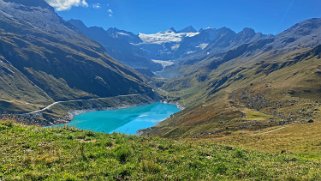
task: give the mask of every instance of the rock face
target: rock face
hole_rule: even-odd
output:
[[[104,53],[104,48],[73,29],[71,25],[62,20],[54,11],[51,7],[41,0],[32,1],[12,0],[0,0],[0,71],[1,77],[0,82],[1,86],[0,99],[4,100],[3,105],[0,102],[0,112],[2,112],[5,104],[10,104],[11,108],[5,110],[10,111],[23,110],[27,108],[41,107],[49,102],[60,100],[79,99],[84,99],[98,97],[107,97],[128,94],[140,94],[155,98],[156,96],[152,89],[145,84],[144,80],[132,70],[118,63]]]
[[[276,36],[273,46],[276,49],[280,49],[284,50],[291,49],[309,48],[314,47],[317,45],[321,44],[321,19],[319,18],[313,18],[296,24],[290,28]]]
[[[203,29],[197,31],[192,27],[187,27],[180,31],[177,31],[172,28],[167,31],[154,34],[140,34],[140,37],[144,42],[136,45],[145,51],[147,56],[152,59],[167,60],[176,60],[178,63],[182,60],[197,56],[207,55],[208,52],[213,53],[221,53],[230,49],[232,49],[243,44],[250,43],[262,39],[270,37],[270,36],[259,33],[257,33],[253,30],[249,28],[245,28],[242,32],[237,33],[228,28],[223,27],[218,29],[211,28]]]
[[[184,28],[183,29],[178,31],[178,33],[184,33],[193,32],[197,32],[197,31],[193,26],[189,26]]]
[[[112,28],[105,30],[99,27],[87,27],[79,20],[71,20],[67,21],[74,26],[76,30],[101,44],[109,55],[118,60],[122,63],[127,65],[135,69],[141,70],[142,69],[153,71],[157,71],[162,69],[161,65],[155,63],[150,59],[146,57],[145,52],[138,47],[133,44],[137,44],[142,43],[142,40],[138,36],[126,31],[120,30],[116,28]]]

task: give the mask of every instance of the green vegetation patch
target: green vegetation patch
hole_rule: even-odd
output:
[[[245,118],[246,120],[255,121],[263,121],[267,120],[271,118],[273,118],[273,116],[269,115],[266,114],[252,109],[247,109],[247,108],[243,110],[244,115],[245,113]]]
[[[77,130],[72,128],[44,128],[19,125],[9,122],[0,122],[0,180],[165,180],[194,180],[198,179],[209,180],[217,179],[222,180],[233,180],[252,179],[262,180],[307,179],[316,180],[321,179],[321,167],[320,163],[304,160],[290,154],[269,154],[245,150],[227,146],[222,146],[210,143],[193,142],[185,140],[174,141],[166,139],[129,136],[114,134],[110,135]]]

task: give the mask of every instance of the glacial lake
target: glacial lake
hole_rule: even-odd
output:
[[[175,104],[157,103],[152,104],[123,108],[114,110],[98,111],[88,112],[80,114],[74,117],[72,121],[67,124],[67,126],[74,127],[84,130],[88,130],[97,132],[110,133],[114,133],[114,132],[126,134],[136,134],[139,130],[148,128],[152,127],[156,125],[160,122],[168,118],[173,114],[178,112],[181,110]]]

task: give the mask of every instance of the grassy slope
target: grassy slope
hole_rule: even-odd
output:
[[[12,111],[17,112],[31,111],[39,108],[43,105],[49,104],[53,100],[49,96],[42,92],[42,90],[37,87],[32,85],[32,82],[27,79],[21,72],[9,64],[5,63],[7,62],[4,58],[0,56],[0,112],[8,112]]]
[[[178,137],[182,136],[187,137],[202,136],[210,134],[225,133],[241,129],[254,130],[298,121],[303,122],[310,120],[320,120],[318,116],[320,104],[319,100],[321,95],[320,90],[321,81],[319,71],[320,67],[319,63],[320,59],[318,56],[309,56],[292,65],[280,66],[289,62],[306,50],[301,50],[298,52],[292,52],[288,54],[277,55],[263,54],[256,57],[246,58],[239,58],[223,64],[209,75],[209,79],[204,82],[194,85],[190,88],[179,90],[179,94],[175,90],[171,93],[178,95],[183,95],[183,99],[180,103],[187,104],[187,109],[167,120],[154,129],[147,131],[149,134],[153,134],[170,137]],[[214,86],[221,83],[222,85],[218,87]],[[266,60],[263,64],[261,60]]]
[[[299,156],[303,158],[314,160],[321,160],[321,143],[320,141],[321,135],[320,131],[321,127],[321,121],[308,124],[296,123],[294,124],[269,128],[253,132],[251,131],[238,131],[230,134],[223,137],[209,137],[208,141],[217,143],[221,144],[237,146],[246,149],[256,150],[260,150],[266,152],[275,153],[286,152],[294,154]]]
[[[184,140],[172,140],[119,135],[117,134],[108,135],[63,128],[59,129],[48,129],[18,125],[7,122],[0,122],[0,179],[5,180],[101,180],[107,179],[153,180],[167,179],[174,180],[182,179],[189,180],[198,179],[211,180],[216,179],[225,180],[253,179],[263,180],[272,179],[285,180],[304,179],[319,180],[321,171],[320,162],[316,160],[307,160],[292,154],[272,154],[255,151],[248,151],[228,146],[220,146],[209,142],[192,142]]]

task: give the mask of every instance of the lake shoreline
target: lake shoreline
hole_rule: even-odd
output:
[[[23,122],[28,125],[37,125],[43,127],[50,127],[60,125],[66,125],[72,121],[75,117],[76,116],[87,113],[91,112],[102,111],[116,110],[128,108],[132,107],[141,106],[147,105],[155,103],[160,103],[176,105],[176,106],[179,110],[179,112],[186,109],[177,102],[174,102],[168,101],[165,99],[160,100],[156,101],[145,99],[147,100],[141,101],[136,101],[136,103],[133,101],[124,101],[123,105],[120,101],[118,105],[111,106],[107,106],[108,104],[104,107],[102,104],[101,107],[96,108],[84,109],[78,109],[70,110],[60,117],[55,117],[57,118],[49,121],[45,118],[45,122],[39,120],[38,118],[43,119],[43,114],[41,113],[32,115],[32,114],[21,115],[17,115],[13,114],[9,116],[11,117],[6,117],[6,119],[16,120],[16,122]]]
[[[57,122],[62,122],[60,123],[52,124],[52,126],[62,124],[67,124],[73,120],[75,116],[77,116],[81,114],[92,112],[105,111],[116,110],[128,108],[138,106],[142,106],[147,105],[152,103],[154,102],[149,102],[151,103],[134,104],[131,104],[119,106],[113,107],[98,108],[92,109],[85,109],[69,111],[68,114],[69,115],[66,115],[64,119],[60,120],[57,120]],[[155,101],[154,103],[156,103]]]
[[[142,129],[152,128],[168,118],[172,115],[182,110],[177,104],[169,103],[162,101],[158,101],[147,104],[125,105],[115,107],[111,107],[103,109],[98,109],[76,110],[69,113],[68,119],[69,121],[61,122],[61,123],[49,126],[50,127],[55,127],[66,126],[75,127],[79,129],[107,133],[118,132],[124,134],[139,135],[139,131]]]
[[[68,112],[68,115],[66,116],[67,120],[66,119],[65,124],[69,123],[75,116],[86,113],[91,112],[102,111],[106,111],[122,109],[139,106],[142,106],[151,104],[156,103],[173,104],[177,106],[180,111],[183,111],[185,108],[177,102],[168,102],[164,100],[160,101],[159,101],[147,103],[125,105],[114,107],[110,107],[95,109],[89,109],[75,110]],[[57,123],[60,124],[64,124],[62,123]],[[55,125],[54,123],[53,125]]]

